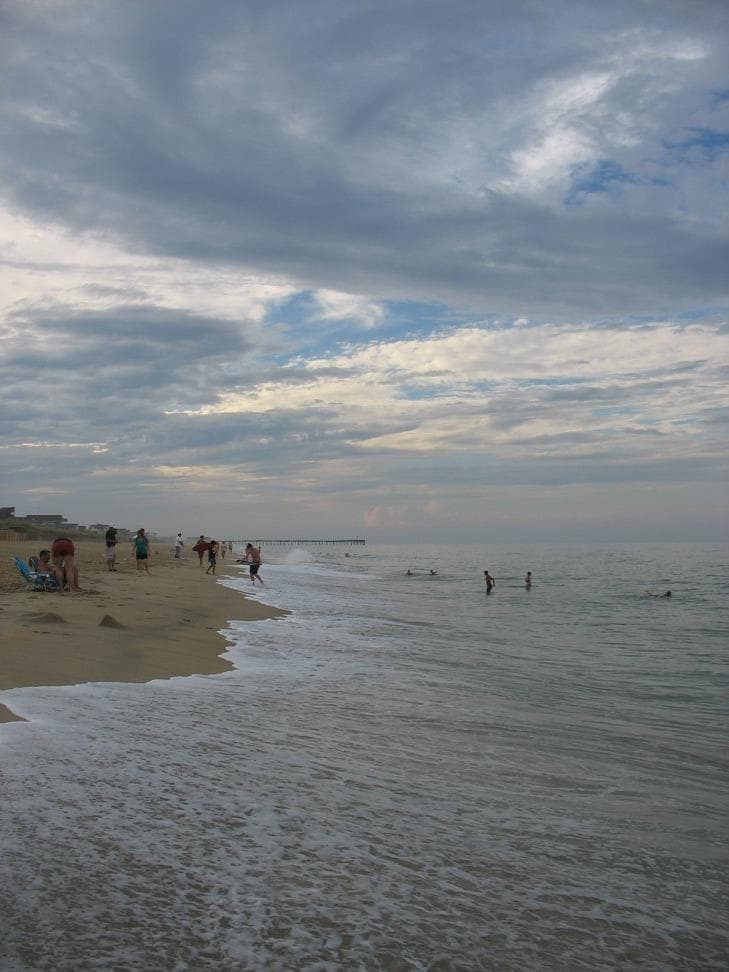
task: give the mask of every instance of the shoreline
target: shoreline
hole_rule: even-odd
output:
[[[288,612],[267,606],[217,582],[222,576],[238,577],[231,564],[219,561],[217,576],[207,575],[188,546],[180,560],[174,560],[174,549],[170,544],[153,543],[149,575],[137,572],[130,544],[119,543],[116,573],[107,571],[104,540],[84,540],[76,543],[81,593],[32,592],[12,561],[16,552],[26,561],[43,547],[50,547],[50,539],[0,543],[0,723],[25,720],[2,702],[2,691],[19,688],[70,685],[98,682],[142,682],[179,676],[218,674],[235,667],[221,656],[230,642],[220,633],[230,621],[253,621],[285,616]]]

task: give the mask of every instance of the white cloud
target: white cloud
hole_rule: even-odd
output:
[[[359,324],[365,328],[372,328],[376,326],[383,320],[384,312],[381,305],[363,296],[350,294],[327,289],[319,289],[313,295],[317,305],[317,317],[326,321],[350,320]]]
[[[108,443],[94,442],[71,442],[44,440],[26,441],[10,443],[0,443],[0,449],[9,451],[18,449],[39,450],[81,450],[90,452],[94,454],[100,454],[108,451]]]
[[[171,258],[157,258],[131,251],[120,242],[114,242],[93,233],[78,233],[57,225],[45,223],[0,207],[0,314],[22,313],[28,305],[55,304],[82,310],[104,310],[126,303],[182,310],[235,320],[262,321],[270,309],[297,291],[293,284],[275,276],[247,272],[236,266],[217,263],[209,266],[195,261]]]
[[[626,328],[576,327],[553,325],[501,329],[459,328],[424,341],[414,340],[372,344],[334,355],[326,363],[370,375],[396,373],[434,385],[459,385],[492,379],[557,378],[564,379],[675,367],[681,363],[707,359],[713,354],[717,360],[727,360],[729,337],[718,328],[701,324],[685,327],[667,324]],[[324,358],[310,362],[309,367],[315,369],[325,364]]]
[[[723,445],[704,428],[703,413],[729,405],[720,369],[729,362],[729,333],[700,323],[686,327],[665,324],[624,329],[587,327],[541,326],[487,330],[466,327],[429,338],[358,346],[328,358],[297,362],[297,370],[311,373],[311,379],[287,382],[287,368],[281,371],[279,381],[261,383],[242,392],[230,393],[195,414],[256,414],[317,415],[320,429],[337,439],[346,439],[356,452],[384,452],[429,456],[482,452],[521,461],[563,457],[621,456],[625,463],[659,458],[721,457]]]
[[[367,530],[376,530],[401,529],[409,527],[418,521],[420,515],[413,516],[413,508],[404,504],[399,505],[378,505],[365,510],[364,517],[364,525]]]

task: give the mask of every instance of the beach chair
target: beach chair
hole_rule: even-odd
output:
[[[23,576],[30,588],[34,591],[58,591],[58,586],[56,579],[51,575],[47,573],[41,573],[30,569],[26,563],[16,554],[14,561],[17,568]]]

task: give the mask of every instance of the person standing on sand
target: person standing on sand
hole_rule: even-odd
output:
[[[106,531],[105,537],[106,549],[106,559],[108,572],[112,572],[116,570],[115,565],[117,537],[117,529],[111,524]]]
[[[484,572],[484,576],[486,585],[486,593],[489,594],[495,587],[495,579],[492,577],[487,568]]]
[[[64,583],[66,584],[69,592],[81,590],[73,580],[78,577],[74,572],[75,548],[71,540],[67,538],[58,538],[53,541],[51,549],[51,558],[61,580],[61,593],[64,589]]]
[[[205,574],[216,573],[216,566],[217,554],[219,547],[217,540],[211,539],[208,549],[208,567]]]
[[[149,541],[146,536],[144,528],[140,528],[133,540],[137,569],[138,573],[144,570],[149,575],[149,560],[150,552]]]
[[[175,539],[175,550],[174,557],[179,560],[181,557],[181,550],[184,545],[182,533],[179,531]]]
[[[251,583],[255,586],[256,578],[263,587],[263,582],[259,575],[259,572],[262,561],[260,547],[256,548],[251,542],[247,542],[246,548],[245,561],[250,562],[250,573]]]

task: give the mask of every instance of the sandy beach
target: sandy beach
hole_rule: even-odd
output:
[[[158,678],[222,672],[232,667],[221,655],[227,643],[220,632],[228,620],[256,620],[285,614],[224,587],[199,567],[197,555],[186,546],[181,560],[175,560],[172,546],[152,543],[150,574],[137,573],[130,542],[118,544],[117,572],[107,572],[104,543],[100,540],[83,540],[75,543],[81,593],[32,592],[15,566],[12,556],[17,553],[25,559],[51,544],[51,539],[0,543],[0,691],[26,686],[66,685],[105,681],[143,682]],[[0,722],[19,718],[0,702]],[[226,573],[226,562],[218,563],[218,578]],[[228,565],[229,574],[237,572]]]

